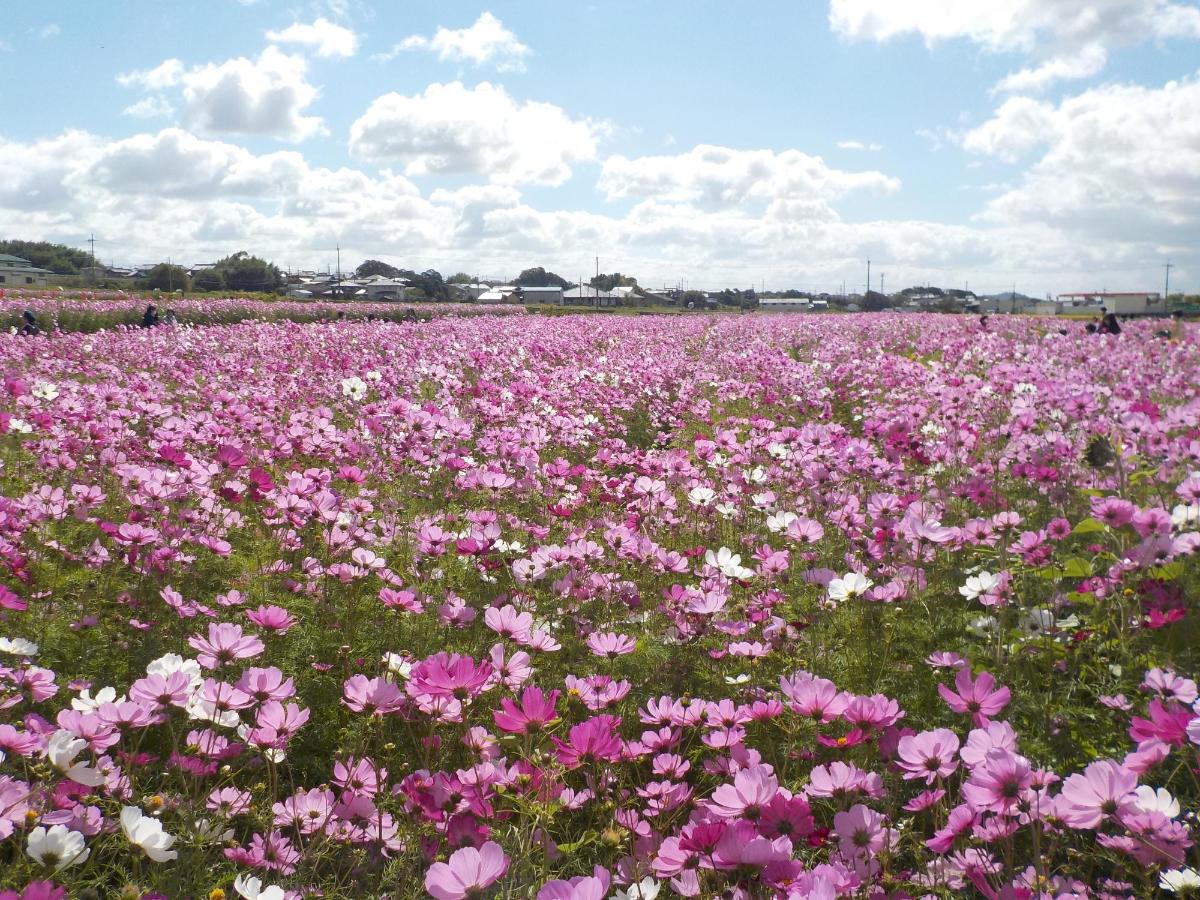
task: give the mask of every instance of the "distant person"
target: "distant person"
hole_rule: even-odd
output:
[[[1106,313],[1103,317],[1097,331],[1102,334],[1119,335],[1122,329],[1115,314],[1111,313]]]
[[[31,309],[25,309],[22,315],[22,325],[18,333],[23,336],[35,336],[41,333],[40,327],[38,323],[35,315]]]
[[[163,323],[167,325],[177,325],[177,317],[173,308],[168,308],[165,312],[163,318]]]
[[[987,314],[981,315],[979,320],[980,324],[982,330],[987,331],[989,328],[989,318]]]
[[[1160,330],[1155,333],[1155,337],[1173,340],[1180,340],[1183,336],[1183,314],[1181,310],[1176,310],[1171,315],[1172,322],[1170,328]]]
[[[141,324],[143,328],[150,328],[159,324],[159,318],[156,306],[153,304],[149,304],[144,313]]]

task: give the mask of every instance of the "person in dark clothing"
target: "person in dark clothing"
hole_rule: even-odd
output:
[[[40,334],[40,328],[35,315],[32,310],[26,309],[22,315],[23,322],[18,334],[24,336],[34,336]]]
[[[141,324],[143,328],[150,328],[159,324],[159,318],[155,304],[149,304],[144,313]]]
[[[1119,335],[1122,329],[1114,313],[1106,313],[1101,321],[1098,330],[1099,333],[1104,334]]]

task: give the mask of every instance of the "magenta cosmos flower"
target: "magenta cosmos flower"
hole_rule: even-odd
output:
[[[557,718],[556,703],[560,695],[558,690],[551,691],[548,695],[536,686],[529,686],[523,691],[519,706],[507,697],[500,700],[501,709],[493,712],[493,717],[497,727],[509,733],[524,734],[540,731],[546,724]]]
[[[939,684],[939,693],[954,712],[970,714],[975,725],[980,728],[988,723],[991,717],[997,714],[1007,706],[1011,697],[1011,690],[1005,686],[997,687],[994,677],[988,672],[981,672],[978,677],[973,679],[969,669],[960,669],[956,675],[954,691],[943,684]]]
[[[501,878],[507,870],[509,861],[499,844],[489,840],[479,848],[467,847],[458,850],[444,863],[434,863],[426,873],[425,884],[427,892],[438,900],[458,900],[481,897],[483,891]]]

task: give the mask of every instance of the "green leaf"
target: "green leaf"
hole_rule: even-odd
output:
[[[1061,567],[1062,571],[1062,577],[1087,577],[1091,576],[1093,571],[1091,561],[1082,557],[1072,557],[1064,561]]]
[[[1103,531],[1107,528],[1103,523],[1094,518],[1089,517],[1082,520],[1076,524],[1072,530],[1072,534],[1085,534]]]

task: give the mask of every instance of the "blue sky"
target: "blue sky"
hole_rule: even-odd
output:
[[[925,282],[987,290],[1158,289],[1169,258],[1175,286],[1200,291],[1200,53],[1200,5],[1182,0],[834,0],[804,3],[596,2],[591,4],[232,0],[68,3],[8,5],[0,32],[0,77],[8,111],[0,128],[0,218],[5,236],[80,242],[94,230],[101,255],[119,262],[200,261],[244,248],[294,267],[323,267],[340,243],[345,263],[368,255],[411,267],[510,276],[527,265],[544,265],[572,278],[593,265],[629,272],[654,285],[686,279],[693,285],[861,289],[868,255],[891,287]]]

